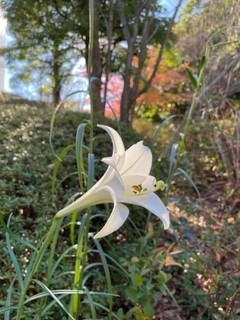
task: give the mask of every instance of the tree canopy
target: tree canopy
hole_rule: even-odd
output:
[[[182,0],[177,1],[173,15],[169,16],[165,11],[164,4],[158,1],[142,0],[127,1],[117,0],[94,0],[94,10],[91,14],[93,19],[93,41],[91,70],[88,70],[92,86],[92,97],[95,110],[103,113],[106,102],[108,81],[110,74],[116,72],[123,78],[123,90],[121,100],[121,119],[126,122],[132,117],[137,98],[149,89],[162,57],[163,50],[170,38],[173,25]],[[57,104],[61,100],[62,85],[68,81],[73,67],[80,57],[84,57],[88,64],[89,54],[89,30],[91,26],[89,22],[89,9],[88,2],[84,1],[48,0],[44,1],[24,0],[2,0],[13,39],[5,51],[10,65],[15,67],[15,79],[32,82],[35,77],[35,86],[47,85],[52,89],[54,103]],[[158,46],[158,53],[152,74],[146,80],[142,75],[149,52],[149,46]],[[16,61],[23,61],[22,68],[16,68]]]

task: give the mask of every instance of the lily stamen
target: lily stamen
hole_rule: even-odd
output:
[[[155,192],[159,190],[163,191],[165,188],[165,184],[162,180],[155,182],[153,187],[144,187],[144,189],[142,184],[134,185],[132,187],[132,193],[136,196],[141,196],[146,195],[150,193]]]

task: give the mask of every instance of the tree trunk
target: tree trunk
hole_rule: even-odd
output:
[[[60,70],[59,55],[58,44],[56,43],[54,43],[53,56],[53,100],[54,106],[56,106],[60,103],[61,99],[60,97],[61,91],[61,79]]]
[[[119,13],[124,36],[127,43],[127,55],[125,63],[124,75],[123,77],[124,85],[121,100],[121,111],[120,120],[126,122],[132,122],[134,115],[134,110],[137,99],[141,94],[146,92],[150,87],[153,79],[156,73],[162,57],[163,51],[168,40],[178,11],[183,0],[178,0],[173,16],[170,19],[168,28],[166,32],[166,36],[161,45],[160,52],[155,65],[154,71],[142,89],[139,88],[140,85],[141,75],[147,55],[147,46],[150,40],[154,35],[155,30],[150,29],[155,18],[154,14],[155,10],[155,3],[149,0],[143,1],[137,1],[136,12],[135,11],[134,23],[129,24],[125,8],[125,0],[117,0]],[[137,54],[138,64],[133,73],[133,63],[135,55]]]
[[[57,106],[60,102],[61,100],[60,95],[61,91],[59,85],[57,85],[53,87],[53,100],[54,106]]]
[[[91,80],[90,78],[91,84],[90,83],[91,89],[91,97],[94,111],[99,113],[104,114],[104,106],[101,100],[101,83],[102,69],[101,65],[102,65],[101,61],[99,45],[99,29],[100,7],[100,0],[95,0],[94,7],[94,21],[93,42],[92,64]]]
[[[126,123],[130,122],[129,121],[129,98],[131,89],[130,86],[130,78],[127,82],[124,78],[124,85],[122,94],[121,98],[120,113],[120,120]]]

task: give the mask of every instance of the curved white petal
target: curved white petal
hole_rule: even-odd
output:
[[[117,154],[116,154],[111,157],[106,158],[102,159],[103,162],[109,165],[109,168],[111,168],[111,175],[108,175],[107,179],[101,183],[105,182],[104,185],[106,185],[113,189],[114,189],[115,194],[117,199],[119,200],[123,197],[125,192],[124,187],[124,183],[123,185],[122,179],[119,173],[117,166],[120,156]]]
[[[153,193],[152,193],[141,196],[137,196],[125,197],[123,202],[126,203],[133,204],[141,206],[145,208],[154,214],[163,221],[164,229],[168,229],[170,225],[170,221],[169,214],[167,209],[163,203],[157,195]]]
[[[118,154],[123,154],[125,151],[124,145],[122,140],[120,136],[117,132],[117,131],[113,129],[110,127],[103,125],[99,125],[97,126],[105,130],[109,134],[113,144],[113,154],[117,153]]]
[[[112,197],[112,201],[114,204],[114,206],[111,214],[103,228],[94,236],[95,239],[103,237],[108,235],[112,233],[118,229],[123,225],[127,218],[129,214],[129,209],[124,205],[120,203],[117,203],[117,199],[116,199],[114,191],[110,188],[108,187],[103,188],[105,189],[104,191],[109,193],[110,194],[108,195]]]
[[[148,175],[151,169],[152,163],[152,155],[151,151],[148,147],[144,146],[142,141],[140,141],[132,146],[128,149],[126,150],[125,155],[125,160],[123,165],[120,170],[120,174],[122,175],[127,174],[136,174],[140,173],[144,175]]]
[[[94,186],[79,198],[62,209],[57,213],[57,216],[62,217],[66,216],[76,211],[78,212],[86,208],[99,204],[104,203],[108,203],[112,202],[112,195],[105,189],[109,187],[107,187],[93,188],[96,186]],[[121,184],[115,184],[116,190],[121,194],[121,196],[124,191],[124,190]],[[122,190],[118,190],[118,188],[122,188]]]
[[[94,185],[91,189],[95,190],[100,187],[107,185],[117,176],[118,179],[120,184],[122,184],[121,176],[120,175],[117,167],[119,162],[119,158],[122,158],[117,154],[116,154],[111,157],[103,158],[102,161],[108,165],[108,167],[106,171],[99,181]]]
[[[124,162],[124,155],[122,156],[118,155],[120,154],[115,154],[111,157],[106,157],[102,159],[102,163],[103,162],[114,169],[116,174],[120,177],[119,168],[119,164]]]

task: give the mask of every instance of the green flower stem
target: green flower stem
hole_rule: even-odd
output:
[[[74,289],[81,289],[82,285],[81,280],[81,274],[82,274],[84,270],[83,259],[83,247],[85,228],[85,224],[86,216],[83,216],[80,227],[79,233],[77,250],[76,255],[75,265],[74,284]],[[70,309],[70,313],[73,317],[77,319],[80,309],[80,297],[78,294],[74,294],[71,298]]]
[[[52,240],[54,236],[59,224],[62,221],[56,215],[53,220],[52,224],[48,233],[36,256],[33,266],[30,272],[26,277],[27,280],[21,293],[21,297],[18,306],[16,320],[20,320],[22,315],[24,305],[26,298],[27,292],[29,288],[31,282],[36,271],[37,271],[46,250],[48,246]]]
[[[76,256],[75,268],[74,285],[74,289],[81,290],[83,286],[84,273],[87,260],[88,247],[89,235],[90,222],[91,218],[91,208],[88,207],[87,212],[81,219],[81,224],[79,229],[78,244]],[[80,312],[80,308],[81,296],[78,294],[74,294],[71,299],[70,308],[70,314],[77,319]],[[88,163],[88,190],[91,188],[94,182],[94,159],[93,155],[89,154]]]
[[[74,289],[78,290],[82,290],[83,284],[84,272],[87,261],[88,244],[89,234],[89,230],[91,214],[91,210],[89,209],[88,208],[88,213],[82,218],[79,235],[77,251],[76,256],[75,268],[74,285]],[[77,294],[72,295],[72,297],[70,307],[70,313],[74,318],[78,319],[80,311],[81,304],[81,295]]]

